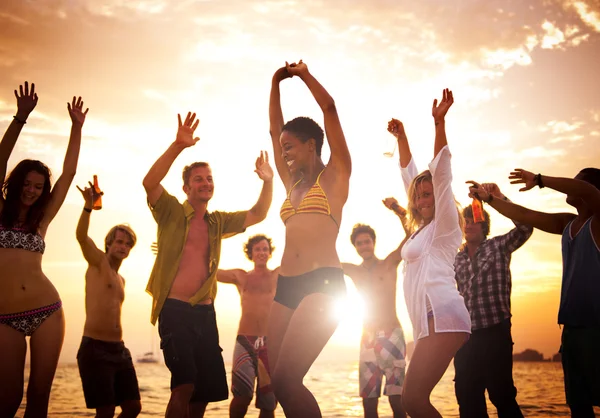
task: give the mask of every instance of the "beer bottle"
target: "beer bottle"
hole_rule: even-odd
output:
[[[98,180],[97,175],[94,175],[93,178],[93,209],[96,210],[100,210],[102,207],[102,193],[98,185]]]
[[[473,222],[475,223],[484,222],[485,220],[483,212],[482,201],[477,198],[473,198],[472,203]]]

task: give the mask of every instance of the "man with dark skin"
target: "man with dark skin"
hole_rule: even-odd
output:
[[[383,261],[374,254],[376,237],[372,228],[366,225],[358,224],[354,227],[351,237],[352,243],[363,260],[362,264],[341,263],[345,274],[351,278],[366,304],[366,316],[363,321],[363,329],[359,365],[359,391],[362,398],[365,418],[378,418],[378,399],[380,395],[383,375],[387,378],[384,393],[388,397],[395,418],[406,418],[406,413],[402,405],[401,397],[405,372],[406,345],[402,328],[397,317],[396,302],[397,269],[401,261],[401,251],[407,237]],[[383,200],[385,206],[396,214],[404,227],[406,212],[393,197]]]
[[[273,248],[270,239],[264,235],[255,235],[249,239],[245,246],[245,252],[248,259],[254,263],[254,270],[246,271],[242,269],[219,270],[217,278],[218,282],[235,284],[240,295],[242,311],[236,339],[236,343],[233,357],[232,386],[233,399],[230,405],[230,418],[236,418],[245,416],[253,395],[255,378],[257,380],[256,395],[257,393],[256,407],[260,409],[259,418],[267,418],[274,417],[274,411],[277,404],[271,384],[267,354],[267,331],[269,316],[276,290],[279,268],[271,270],[266,266],[272,255]]]

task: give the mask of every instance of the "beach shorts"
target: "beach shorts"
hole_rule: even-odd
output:
[[[109,406],[119,406],[125,401],[140,400],[140,393],[136,374],[130,352],[125,346],[123,342],[112,342],[99,340],[83,336],[77,355],[77,362],[82,383],[86,407],[92,409]]]
[[[160,344],[166,365],[171,373],[171,390],[185,384],[194,384],[191,402],[215,402],[228,399],[228,388],[225,367],[219,340],[214,305],[191,305],[190,303],[174,299],[167,299],[158,318],[159,326]]]
[[[237,335],[233,356],[232,377],[232,392],[234,396],[240,396],[249,398],[253,398],[255,378],[257,380],[256,393],[256,407],[262,410],[273,411],[276,409],[277,403],[271,384],[267,354],[267,337]]]
[[[378,398],[381,393],[382,379],[385,374],[386,382],[384,390],[385,396],[401,395],[405,376],[406,360],[406,345],[402,328],[398,327],[391,331],[363,332],[361,343],[359,362],[359,396],[363,398]]]
[[[582,328],[565,325],[563,329],[561,340],[561,359],[563,368],[566,399],[569,406],[583,407],[600,406],[600,328]]]
[[[334,297],[345,296],[346,292],[343,270],[339,268],[331,267],[324,267],[296,276],[278,276],[277,289],[274,301],[295,310],[304,298],[310,294],[321,293],[329,295]]]

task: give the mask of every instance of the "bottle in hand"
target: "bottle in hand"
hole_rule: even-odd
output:
[[[475,223],[484,222],[485,220],[483,212],[482,202],[478,199],[473,197],[472,204],[473,222]]]
[[[102,208],[102,193],[98,185],[98,179],[97,175],[94,175],[93,178],[93,208],[94,210],[98,210]]]

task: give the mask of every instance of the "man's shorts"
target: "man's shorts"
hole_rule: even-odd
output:
[[[564,325],[560,348],[563,370],[567,405],[572,406],[600,406],[600,328],[581,328]]]
[[[359,363],[359,393],[361,398],[378,398],[381,393],[382,378],[384,374],[387,381],[383,392],[385,396],[401,395],[405,374],[406,360],[405,362],[406,346],[403,332],[401,328],[396,328],[391,331],[363,332],[361,344]]]
[[[98,340],[83,336],[77,355],[77,360],[87,408],[94,409],[107,406],[119,406],[125,401],[140,400],[140,395],[137,378],[130,352],[125,346],[123,342],[111,342]]]
[[[256,395],[256,407],[262,410],[272,411],[276,409],[277,403],[271,384],[267,354],[267,337],[237,335],[233,357],[232,380],[232,392],[234,396],[253,397],[255,379],[257,380]]]
[[[225,368],[219,341],[214,305],[191,305],[187,302],[167,298],[159,316],[159,334],[161,339],[160,346],[163,352],[165,363],[171,373],[171,389],[186,384],[194,384],[194,391],[191,402],[215,402],[228,399],[228,388]]]

